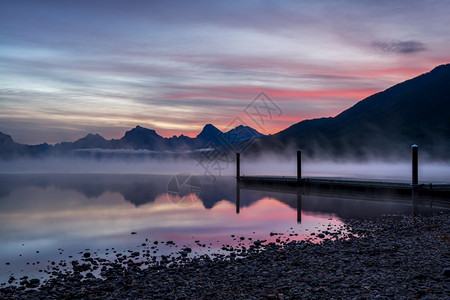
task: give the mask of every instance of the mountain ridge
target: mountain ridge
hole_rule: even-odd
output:
[[[35,155],[53,153],[64,153],[80,149],[98,148],[103,149],[142,149],[156,151],[179,151],[203,149],[213,146],[235,151],[243,149],[257,153],[271,151],[279,154],[287,151],[294,147],[303,151],[309,156],[319,156],[368,158],[372,156],[387,156],[407,153],[406,149],[416,143],[431,155],[440,158],[450,158],[450,64],[444,64],[436,67],[430,71],[397,84],[363,99],[334,117],[319,118],[300,121],[275,134],[266,136],[252,128],[240,125],[224,133],[212,124],[206,124],[198,135],[193,138],[182,135],[168,138],[160,136],[155,130],[146,128],[139,125],[125,132],[123,138],[107,140],[98,134],[90,134],[73,142],[64,142],[51,146],[45,143],[33,146],[18,144],[8,135],[0,132],[0,157],[10,157],[30,154]],[[239,149],[236,145],[245,147]]]
[[[418,144],[432,154],[442,157],[449,157],[448,150],[450,143],[450,63],[439,66],[428,72],[395,85],[383,91],[374,94],[362,100],[334,117],[308,120],[297,123],[271,136],[265,137],[258,143],[258,147],[265,148],[279,149],[288,144],[303,150],[310,156],[314,156],[318,153],[324,153],[334,156],[342,157],[344,152],[353,157],[368,157],[372,154],[379,156],[386,156],[397,153],[404,152],[404,147],[408,147],[413,144]]]
[[[16,143],[11,136],[0,132],[0,157],[9,158],[27,155],[35,156],[51,154],[56,154],[60,155],[75,152],[79,150],[118,149],[161,151],[168,151],[166,150],[179,151],[194,150],[212,145],[221,147],[231,142],[225,139],[229,136],[237,136],[236,131],[240,131],[244,127],[240,125],[224,133],[211,124],[206,124],[198,135],[194,138],[189,137],[182,135],[168,138],[160,136],[155,130],[146,128],[139,125],[125,132],[123,136],[119,139],[106,139],[98,133],[89,133],[85,136],[73,142],[61,142],[51,146],[46,143],[38,145],[29,145]],[[264,136],[253,128],[248,127],[246,130],[252,133],[249,137],[241,134],[240,140],[250,138],[254,136]]]

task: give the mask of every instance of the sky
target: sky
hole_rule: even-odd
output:
[[[108,139],[122,137],[125,131],[139,125],[153,129],[165,137],[182,134],[195,137],[206,123],[211,123],[224,131],[242,123],[267,134],[273,134],[304,119],[334,116],[370,95],[450,61],[450,1],[341,1],[127,1],[123,0],[85,1],[0,1],[0,132],[11,135],[16,142],[31,144],[73,141],[91,133],[98,133]],[[259,109],[257,119],[251,109]]]

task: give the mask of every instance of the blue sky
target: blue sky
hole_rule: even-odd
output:
[[[266,92],[283,112],[265,124],[263,133],[274,133],[304,119],[336,115],[363,98],[450,61],[450,3],[445,1],[0,1],[0,131],[12,135],[17,142],[33,144],[48,142],[72,141],[91,133],[98,133],[107,138],[120,138],[126,130],[139,125],[154,129],[163,136],[182,135],[196,136],[205,123],[212,123],[223,130],[237,117],[249,126],[253,125],[244,112],[245,107],[262,91]]]

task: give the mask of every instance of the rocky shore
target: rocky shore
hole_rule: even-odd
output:
[[[310,241],[270,243],[255,240],[250,247],[230,247],[225,255],[190,257],[191,248],[184,248],[173,257],[163,257],[159,261],[146,252],[131,252],[127,255],[120,255],[113,261],[85,253],[82,259],[70,262],[65,270],[53,272],[54,277],[41,283],[39,279],[21,278],[19,285],[11,285],[0,289],[0,299],[292,299],[450,299],[450,217],[447,213],[431,216],[384,216],[375,220],[346,220],[351,233],[343,237],[333,232],[323,232],[319,244]],[[95,276],[96,269],[100,276]]]

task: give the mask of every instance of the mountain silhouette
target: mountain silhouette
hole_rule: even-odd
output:
[[[263,136],[263,135],[251,127],[238,126],[224,133],[211,124],[207,124],[197,136],[193,138],[182,135],[169,138],[165,138],[161,136],[153,129],[148,129],[138,125],[134,128],[125,132],[123,138],[107,140],[100,135],[91,133],[80,139],[74,142],[62,142],[52,146],[47,144],[35,145],[32,146],[15,143],[11,137],[0,132],[0,158],[7,159],[23,156],[39,157],[45,155],[75,155],[83,157],[99,158],[105,156],[119,158],[127,157],[130,155],[156,155],[159,151],[161,155],[169,155],[165,152],[171,153],[170,155],[181,155],[187,151],[191,151],[208,147],[226,147],[250,139]],[[132,150],[129,152],[100,151],[103,150]],[[151,152],[130,152],[134,150],[146,150]]]
[[[133,149],[162,150],[166,148],[165,145],[164,138],[157,134],[155,130],[148,129],[140,126],[136,126],[136,127],[126,132],[124,136],[120,140],[120,142],[129,147]]]
[[[86,148],[90,148],[94,147],[97,148],[101,148],[107,145],[107,140],[98,134],[89,134],[85,137],[80,139],[73,143],[75,147],[81,149]]]
[[[408,148],[413,144],[417,144],[428,153],[438,158],[449,157],[450,135],[450,64],[439,66],[429,72],[396,85],[386,90],[368,97],[333,118],[324,118],[301,121],[274,135],[262,138],[254,148],[277,150],[285,149],[286,145],[291,145],[303,150],[309,155],[313,156],[326,154],[335,157],[347,156],[365,158],[373,155],[385,157],[391,155],[409,155]]]
[[[0,158],[7,159],[26,155],[35,156],[54,154],[72,154],[95,149],[115,149],[183,152],[214,147],[221,147],[233,152],[246,150],[256,152],[271,151],[281,153],[294,147],[302,150],[307,156],[314,157],[322,156],[365,159],[373,156],[398,158],[400,156],[409,156],[409,147],[413,144],[418,144],[421,149],[433,158],[441,159],[450,158],[450,64],[439,66],[428,72],[368,97],[334,117],[305,120],[295,124],[273,135],[264,136],[253,128],[241,125],[226,132],[221,131],[211,124],[206,124],[200,133],[193,139],[182,135],[169,138],[162,137],[154,130],[138,126],[126,132],[123,138],[108,140],[97,134],[89,134],[85,137],[74,142],[65,142],[52,146],[45,144],[33,146],[17,144],[9,135],[0,132]]]
[[[25,152],[25,148],[24,146],[14,142],[14,141],[11,136],[0,132],[0,156],[7,158],[11,158],[17,155],[21,155]]]
[[[59,143],[54,146],[55,150],[61,152],[78,149],[82,149],[103,148],[109,148],[109,142],[100,135],[98,134],[89,134],[84,137],[72,143],[73,142],[65,142]]]
[[[52,147],[46,143],[38,145],[23,145],[15,142],[12,137],[4,133],[0,132],[0,158],[7,159],[11,159],[24,156],[33,157],[38,157],[41,155],[48,154]]]
[[[197,136],[196,138],[200,140],[207,141],[209,141],[215,139],[220,135],[223,133],[213,125],[211,124],[206,124],[202,130]]]
[[[239,125],[239,126],[228,131],[223,134],[226,135],[229,142],[241,142],[241,141],[264,136],[264,135],[260,133],[256,130],[248,126]]]

